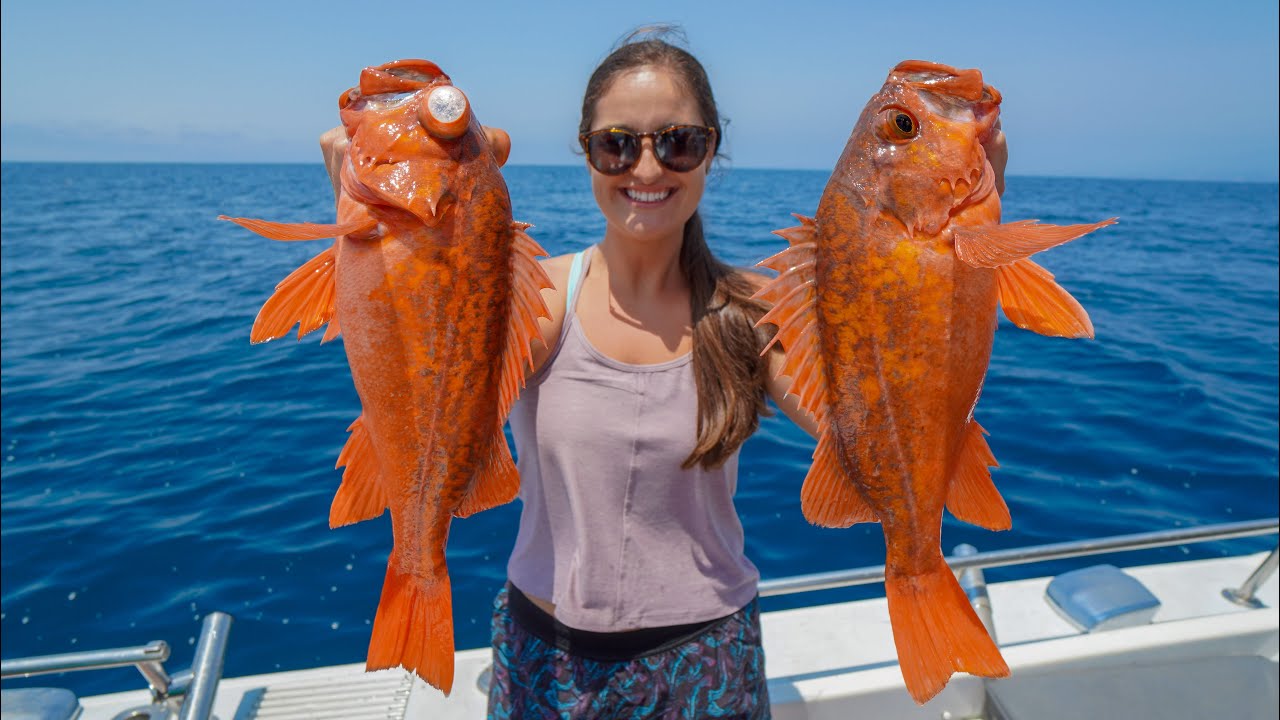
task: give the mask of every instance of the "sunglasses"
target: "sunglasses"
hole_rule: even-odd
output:
[[[674,125],[655,132],[638,133],[622,128],[607,128],[579,135],[580,142],[589,162],[594,169],[605,175],[614,176],[622,174],[634,168],[640,158],[643,138],[652,138],[655,158],[666,169],[680,173],[688,172],[701,165],[705,158],[716,132],[714,128],[694,125]]]

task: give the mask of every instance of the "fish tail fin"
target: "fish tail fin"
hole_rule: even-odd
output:
[[[500,427],[494,434],[462,501],[453,514],[457,517],[465,517],[507,503],[514,499],[519,490],[519,475],[503,433]]]
[[[287,335],[294,325],[299,325],[298,339],[333,320],[335,308],[335,249],[330,247],[299,267],[278,284],[274,292],[259,311],[250,333],[250,341],[255,344],[272,340]]]
[[[992,530],[1006,530],[1011,528],[1011,518],[1007,505],[992,481],[989,467],[999,467],[984,437],[986,431],[975,421],[971,420],[965,430],[961,448],[949,487],[946,502],[947,509],[956,517],[962,521]]]
[[[801,495],[802,510],[806,519],[813,524],[825,527],[848,527],[859,522],[875,522],[878,518],[845,472],[838,453],[834,433],[827,431],[822,434],[813,456],[813,462],[802,486]]]
[[[378,223],[370,217],[345,223],[326,224],[310,223],[282,223],[250,218],[240,218],[221,215],[217,219],[233,222],[253,232],[270,239],[285,241],[313,240],[339,237],[349,234],[373,229]]]
[[[348,428],[349,436],[339,456],[335,467],[345,467],[341,484],[332,502],[329,519],[330,527],[335,528],[379,517],[388,506],[387,495],[381,483],[380,467],[370,438],[361,414]]]
[[[908,691],[918,704],[924,704],[945,687],[954,672],[963,672],[988,677],[1008,677],[1008,667],[995,643],[972,608],[966,595],[939,553],[927,570],[921,574],[905,575],[890,569],[886,578],[886,592],[891,623],[901,671]]]
[[[389,559],[381,597],[373,625],[366,666],[368,672],[402,666],[448,695],[451,690],[454,673],[454,647],[450,581],[443,569],[428,578],[400,572],[398,559],[394,551]]]
[[[1022,259],[996,269],[999,302],[1009,320],[1019,327],[1047,336],[1075,338],[1094,338],[1094,329],[1087,313],[1075,298],[1055,282],[1051,273],[1029,259]]]

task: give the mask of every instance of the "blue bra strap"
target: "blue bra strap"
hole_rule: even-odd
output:
[[[589,247],[575,254],[571,266],[569,273],[566,297],[566,311],[565,316],[568,317],[572,311],[575,294],[580,277],[582,273],[582,268],[585,256],[590,249]]]

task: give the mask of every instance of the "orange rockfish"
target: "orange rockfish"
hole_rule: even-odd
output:
[[[340,115],[350,143],[342,169],[337,224],[288,224],[226,217],[266,237],[282,240],[337,238],[336,243],[283,280],[256,319],[250,340],[258,342],[280,337],[300,322],[299,337],[328,323],[325,340],[341,334],[363,412],[352,425],[338,465],[347,467],[329,515],[333,527],[373,518],[390,508],[394,540],[367,656],[368,670],[403,666],[448,694],[454,671],[453,621],[445,549],[451,517],[462,517],[512,500],[518,491],[518,475],[501,428],[531,362],[530,342],[539,335],[537,317],[550,317],[539,292],[552,285],[535,258],[546,253],[512,219],[509,196],[499,169],[510,149],[506,133],[479,125],[465,96],[435,64],[421,60],[404,60],[362,70],[359,85],[340,96]]]
[[[1008,675],[1008,667],[947,566],[939,546],[943,506],[960,519],[995,530],[1011,527],[1007,507],[992,483],[988,467],[996,464],[973,413],[990,359],[998,303],[1014,324],[1046,335],[1092,338],[1093,327],[1081,306],[1028,256],[1114,222],[1058,227],[1027,221],[1001,224],[1000,201],[982,143],[995,129],[1001,97],[978,72],[918,61],[899,63],[862,113],[826,187],[814,219],[799,217],[802,225],[779,232],[791,247],[760,264],[781,273],[756,295],[774,305],[762,321],[774,323],[787,356],[781,374],[792,378],[791,390],[821,427],[813,463],[802,487],[802,507],[808,521],[831,528],[878,520],[887,539],[886,594],[901,670],[911,696],[922,704],[942,689],[956,670],[994,678]]]

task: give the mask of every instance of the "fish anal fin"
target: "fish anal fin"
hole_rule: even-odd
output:
[[[523,387],[527,370],[533,367],[531,342],[542,339],[538,318],[552,318],[540,291],[554,287],[536,258],[549,254],[524,231],[530,225],[514,221],[510,266],[511,280],[511,303],[505,341],[499,369],[499,418],[505,420],[514,401]]]
[[[1009,669],[997,646],[972,608],[963,590],[940,554],[923,572],[905,574],[898,568],[886,568],[886,593],[891,624],[901,671],[908,691],[918,704],[924,704],[944,688],[953,673],[962,672],[991,678],[1008,677]]]
[[[295,324],[299,325],[298,339],[326,324],[333,318],[335,293],[335,248],[330,247],[299,267],[277,285],[275,291],[260,310],[251,331],[250,339],[253,344],[275,339],[286,335]]]
[[[965,429],[961,447],[949,486],[946,502],[947,509],[956,517],[965,522],[992,530],[1007,530],[1011,528],[1011,517],[1006,503],[992,482],[989,468],[998,466],[984,437],[986,432],[977,422],[971,420]]]
[[[304,223],[282,223],[250,218],[239,218],[220,215],[218,219],[232,222],[269,239],[285,241],[294,241],[336,238],[349,234],[366,232],[377,227],[377,221],[367,216],[351,222],[330,224]]]
[[[813,456],[813,462],[801,488],[801,505],[805,518],[811,523],[822,527],[842,528],[863,522],[876,522],[877,518],[873,510],[859,492],[846,472],[840,459],[834,433],[827,428],[821,436]]]
[[[1075,298],[1055,282],[1051,273],[1029,259],[1022,259],[996,269],[999,302],[1009,320],[1019,327],[1047,336],[1074,338],[1094,338],[1094,328],[1088,314]]]
[[[403,667],[446,694],[450,693],[454,676],[454,647],[451,584],[445,569],[425,576],[402,571],[402,562],[394,549],[389,559],[381,596],[373,624],[366,665],[368,671]]]
[[[382,485],[380,467],[369,434],[360,415],[348,428],[349,436],[339,456],[335,467],[344,467],[342,482],[331,504],[329,521],[331,529],[375,518],[381,515],[388,506],[387,495]]]
[[[519,489],[519,476],[504,435],[500,426],[492,437],[481,459],[476,471],[460,504],[453,514],[457,517],[466,517],[509,502],[515,498]]]
[[[1118,219],[1112,218],[1097,223],[1062,226],[1042,224],[1035,220],[1027,220],[995,225],[969,227],[964,225],[953,229],[956,256],[965,263],[975,267],[994,268],[1028,257],[1033,254],[1059,245],[1115,223]]]

